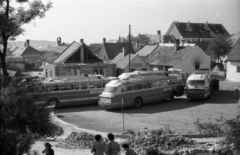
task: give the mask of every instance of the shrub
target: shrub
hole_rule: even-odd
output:
[[[238,115],[237,118],[233,119],[227,120],[222,117],[220,119],[216,119],[215,122],[205,123],[200,122],[200,119],[198,119],[195,123],[199,132],[202,133],[212,134],[219,137],[223,137],[225,138],[223,142],[224,143],[228,145],[234,144],[233,145],[237,148],[235,149],[240,150],[240,115]]]

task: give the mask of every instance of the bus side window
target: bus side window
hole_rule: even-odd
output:
[[[53,85],[52,87],[52,91],[60,91],[59,85]]]
[[[68,86],[68,90],[74,90],[74,84],[69,84]]]
[[[62,84],[61,85],[61,91],[63,91],[67,90],[67,89],[66,85]]]
[[[87,84],[85,83],[81,83],[80,85],[81,89],[87,89]]]
[[[102,83],[100,82],[96,82],[95,84],[95,88],[102,88]]]
[[[142,84],[140,83],[133,83],[133,90],[137,90],[142,89]]]
[[[133,85],[130,84],[126,85],[127,91],[132,91],[132,86]]]
[[[95,88],[95,87],[94,83],[90,82],[89,83],[89,89],[91,89]]]
[[[76,83],[75,86],[75,90],[79,90],[79,83]]]
[[[149,82],[145,83],[144,84],[144,89],[149,88],[153,87],[151,86],[153,85]]]
[[[126,86],[122,86],[121,88],[121,92],[126,92],[127,90]]]
[[[51,90],[51,86],[46,86],[46,92],[50,92]]]

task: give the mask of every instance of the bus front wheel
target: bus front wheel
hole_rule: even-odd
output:
[[[140,108],[142,105],[142,99],[139,97],[135,99],[134,102],[134,107],[136,108]]]
[[[48,105],[54,107],[52,108],[57,109],[59,104],[59,101],[55,99],[51,99],[48,101]]]

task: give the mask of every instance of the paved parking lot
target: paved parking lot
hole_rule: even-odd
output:
[[[158,129],[167,126],[176,131],[184,132],[191,131],[195,131],[196,127],[193,123],[199,118],[205,121],[208,121],[223,117],[227,119],[236,118],[237,114],[239,111],[239,91],[215,91],[210,99],[204,100],[189,100],[184,96],[177,98],[173,102],[165,101],[157,102],[149,105],[145,105],[138,109],[130,108],[124,108],[124,116],[125,124],[124,122],[125,129],[144,130],[144,128],[153,129]],[[78,127],[105,132],[123,132],[123,118],[121,109],[106,111],[96,105],[92,106],[84,106],[66,107],[59,109],[55,111],[56,115],[61,119],[67,122],[77,125]]]

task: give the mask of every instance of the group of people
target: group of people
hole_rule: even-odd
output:
[[[111,133],[110,132],[107,136],[110,142],[106,145],[105,144],[102,140],[102,139],[101,135],[97,135],[95,136],[95,140],[96,140],[92,147],[91,152],[92,153],[94,154],[92,155],[105,155],[103,154],[110,155],[118,155],[120,152],[121,151],[120,146],[118,142],[114,141],[114,135]],[[123,149],[126,151],[125,155],[137,155],[134,151],[130,149],[128,144],[122,144]]]
[[[107,136],[109,140],[109,142],[106,146],[102,139],[101,135],[99,135],[99,134],[95,136],[95,141],[91,149],[91,153],[93,153],[93,155],[117,155],[121,152],[120,145],[118,142],[114,141],[114,135],[111,133],[110,132]],[[51,147],[51,144],[47,142],[43,145],[45,145],[45,150],[42,151],[43,155],[45,153],[47,155],[54,155],[54,151]],[[125,155],[137,155],[134,151],[130,149],[128,144],[122,144],[123,149],[126,151]]]

